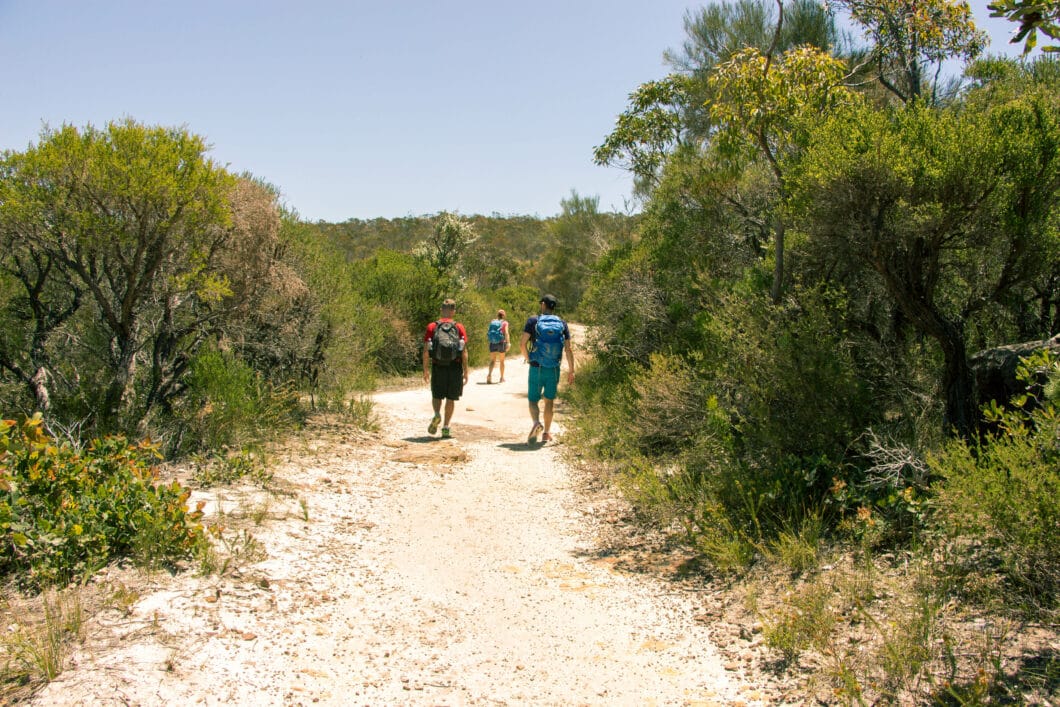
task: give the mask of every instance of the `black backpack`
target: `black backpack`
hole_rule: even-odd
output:
[[[434,362],[440,365],[448,365],[460,358],[461,352],[461,339],[459,331],[453,321],[440,322],[435,323],[435,328],[431,343],[431,355]]]

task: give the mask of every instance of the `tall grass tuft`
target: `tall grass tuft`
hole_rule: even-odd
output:
[[[30,625],[17,624],[0,634],[0,649],[4,657],[3,671],[7,680],[21,678],[28,682],[43,681],[47,682],[56,678],[64,668],[70,642],[84,639],[84,611],[81,600],[80,588],[75,586],[62,591],[50,590],[40,595],[43,619],[38,623]]]

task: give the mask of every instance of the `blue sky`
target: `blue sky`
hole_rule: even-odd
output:
[[[208,140],[213,158],[236,172],[249,172],[279,187],[287,204],[308,220],[409,216],[436,213],[554,215],[573,188],[583,196],[599,196],[601,210],[625,210],[632,183],[622,170],[594,166],[592,156],[638,84],[667,74],[662,52],[682,45],[684,12],[702,4],[683,0],[539,0],[535,3],[476,0],[437,2],[398,0],[181,0],[0,0],[0,149],[22,150],[37,140],[44,125],[97,125],[126,117],[151,125],[184,126]],[[978,22],[993,34],[993,52],[1015,53],[1007,44],[1010,23],[989,19],[985,0],[971,2]]]

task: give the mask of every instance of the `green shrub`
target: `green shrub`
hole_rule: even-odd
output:
[[[271,383],[236,356],[210,347],[193,359],[188,377],[188,390],[176,411],[178,432],[170,445],[172,453],[188,453],[203,450],[219,450],[225,447],[239,447],[268,437],[278,430],[286,429],[300,417],[297,399],[291,391]]]
[[[951,568],[975,580],[997,574],[1019,606],[1034,612],[1055,610],[1060,592],[1060,415],[1054,402],[1046,400],[1029,412],[1023,409],[1003,410],[994,406],[987,410],[1000,432],[975,444],[956,439],[928,459],[931,469],[943,479],[937,487],[934,520],[951,550]],[[1060,362],[1048,362],[1054,382],[1060,374]],[[1024,380],[1029,380],[1031,366],[1024,366]]]
[[[806,650],[812,648],[820,649],[830,644],[831,634],[836,624],[836,615],[830,605],[833,592],[830,587],[820,582],[812,582],[791,593],[780,607],[762,615],[763,635],[766,645],[779,652],[786,662],[792,663]]]
[[[193,475],[196,483],[203,487],[231,484],[243,480],[249,480],[264,488],[271,483],[273,476],[261,454],[244,449],[232,454],[214,453],[210,455],[193,455]]]
[[[148,566],[188,557],[201,540],[200,510],[189,512],[186,505],[190,493],[179,484],[159,485],[155,468],[149,463],[158,453],[151,444],[130,445],[123,437],[113,437],[93,441],[83,452],[46,434],[40,415],[29,419],[0,421],[0,576],[15,574],[24,585],[37,586],[59,583],[90,573],[115,558],[128,557]]]
[[[360,293],[368,302],[379,305],[395,313],[399,318],[407,323],[413,336],[421,336],[427,323],[437,317],[442,297],[443,285],[438,275],[427,262],[410,255],[384,249],[380,249],[370,258],[353,263],[350,269],[350,276]],[[410,361],[410,371],[415,368],[417,361]]]

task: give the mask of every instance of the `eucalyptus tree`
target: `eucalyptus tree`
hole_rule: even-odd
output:
[[[686,17],[687,38],[681,52],[667,52],[667,58],[680,72],[660,81],[643,85],[633,95],[633,109],[620,116],[616,129],[596,152],[597,162],[631,167],[641,182],[657,184],[661,166],[676,152],[701,154],[714,173],[713,187],[731,207],[759,228],[762,240],[772,240],[774,277],[770,292],[777,302],[783,290],[785,230],[783,213],[785,197],[783,162],[798,145],[790,130],[801,113],[826,110],[833,102],[851,95],[841,85],[847,66],[832,54],[846,52],[847,42],[821,3],[801,0],[790,3],[741,0],[714,4]],[[739,175],[761,163],[772,181],[762,185],[772,193],[764,200],[739,188],[749,182]]]
[[[420,244],[417,249],[417,254],[424,258],[443,280],[456,284],[459,276],[458,268],[462,256],[477,238],[474,228],[470,222],[452,213],[444,212],[436,218],[431,232]]]
[[[567,312],[573,311],[578,305],[587,286],[593,264],[610,246],[609,234],[599,210],[599,196],[585,197],[572,190],[570,196],[561,200],[561,213],[548,224],[548,245],[542,248],[537,266],[537,278],[540,289],[555,294]]]
[[[633,173],[643,193],[650,193],[669,154],[683,145],[699,146],[709,141],[716,127],[710,112],[713,94],[708,81],[715,68],[746,48],[755,48],[764,53],[781,53],[801,45],[811,45],[825,52],[843,54],[849,50],[849,42],[822,5],[815,0],[796,0],[787,4],[765,0],[734,0],[711,3],[697,10],[687,12],[684,21],[686,38],[680,50],[666,50],[663,58],[676,70],[666,77],[643,84],[630,94],[629,107],[617,118],[615,128],[593,152],[597,164],[623,167]]]
[[[776,198],[769,217],[772,227],[774,275],[770,293],[775,304],[780,301],[785,279],[785,258],[787,191],[786,163],[795,157],[810,136],[800,126],[812,125],[808,117],[824,114],[840,106],[857,102],[859,97],[840,84],[846,67],[838,59],[805,45],[777,56],[749,47],[718,67],[711,77],[710,84],[716,97],[710,109],[719,127],[717,138],[718,148],[741,159],[764,159],[774,179]]]
[[[1060,112],[1055,91],[1038,90],[976,110],[938,110],[920,106],[882,111],[859,105],[838,112],[816,131],[793,182],[794,198],[813,257],[862,268],[873,275],[914,329],[936,345],[940,357],[939,386],[945,398],[945,426],[967,437],[976,427],[977,414],[968,356],[968,333],[994,309],[1008,310],[1010,317],[1027,304],[1022,293],[1055,270],[1060,254],[1056,212],[1060,204]]]
[[[5,152],[0,164],[0,237],[7,248],[1,258],[9,297],[3,302],[5,323],[19,323],[18,332],[3,337],[0,365],[31,387],[37,406],[54,405],[54,386],[62,386],[67,414],[84,418],[100,431],[131,430],[141,424],[156,406],[181,393],[181,377],[197,347],[232,321],[233,313],[256,299],[261,273],[269,270],[277,216],[274,195],[261,192],[262,187],[238,179],[207,158],[205,140],[183,129],[149,127],[128,120],[110,123],[103,129],[66,127],[43,131],[40,141],[23,152]]]
[[[829,6],[847,11],[853,21],[863,29],[864,35],[871,43],[869,62],[875,69],[876,78],[884,88],[903,103],[910,103],[927,96],[935,103],[943,63],[948,59],[971,60],[978,56],[986,45],[988,35],[975,27],[969,4],[964,0],[829,0]]]

